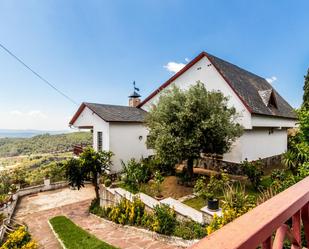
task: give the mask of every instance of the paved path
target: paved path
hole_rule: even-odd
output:
[[[58,242],[55,238],[48,225],[47,221],[51,218],[58,215],[64,215],[71,219],[75,223],[96,236],[100,239],[117,247],[129,249],[153,249],[157,248],[164,249],[175,249],[178,248],[163,241],[156,240],[148,233],[134,229],[113,224],[89,214],[87,210],[93,196],[89,199],[83,200],[78,199],[78,202],[65,205],[61,205],[61,202],[54,201],[61,199],[61,196],[65,195],[66,190],[64,190],[55,195],[55,191],[47,192],[41,195],[43,200],[45,200],[49,193],[51,197],[50,202],[54,203],[54,207],[50,209],[44,209],[53,205],[40,205],[46,201],[40,202],[40,193],[38,196],[32,197],[26,197],[22,199],[16,214],[16,218],[23,220],[29,227],[30,231],[36,241],[40,242],[41,248],[48,249],[59,249],[61,248]],[[37,204],[35,205],[29,200],[34,198]],[[73,195],[78,194],[77,190],[72,192]],[[87,197],[85,192],[81,194],[85,197]]]

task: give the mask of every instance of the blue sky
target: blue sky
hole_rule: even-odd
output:
[[[0,42],[7,47],[60,89],[78,102],[86,101],[127,105],[127,95],[132,91],[132,81],[135,80],[144,98],[173,74],[169,70],[172,62],[185,64],[187,59],[192,59],[203,50],[222,58],[266,78],[273,78],[272,84],[292,106],[297,107],[301,102],[302,95],[303,77],[309,65],[309,0],[289,1],[247,1],[218,1],[144,0],[116,1],[65,1],[59,0],[29,1],[0,0]],[[0,128],[23,129],[46,129],[50,130],[67,129],[67,124],[77,107],[43,83],[2,50],[0,50]]]

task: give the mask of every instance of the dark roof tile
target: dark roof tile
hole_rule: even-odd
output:
[[[139,108],[126,106],[112,105],[103,104],[91,103],[87,103],[85,102],[84,104],[95,113],[104,120],[108,122],[144,122],[144,119],[147,113],[147,112]]]

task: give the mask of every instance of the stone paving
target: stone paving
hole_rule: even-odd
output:
[[[90,199],[77,202],[65,205],[61,205],[59,202],[55,202],[55,208],[47,209],[42,208],[42,205],[32,205],[28,197],[22,199],[16,214],[16,218],[24,221],[29,227],[29,229],[35,240],[37,240],[42,248],[47,249],[60,249],[61,247],[51,231],[47,222],[51,218],[58,215],[64,215],[71,219],[75,223],[100,239],[119,248],[134,249],[153,249],[157,248],[164,249],[176,249],[177,247],[164,241],[155,239],[151,234],[135,229],[129,227],[125,227],[114,224],[89,214],[87,211],[93,195]],[[51,197],[51,202],[53,202],[53,198],[56,198],[55,191],[50,191]],[[30,212],[30,208],[24,203],[27,203],[31,206],[32,212]],[[40,204],[39,197],[35,197],[37,202]],[[23,211],[20,207],[26,208],[27,212]],[[45,201],[47,192],[42,197]],[[61,197],[61,191],[57,193]],[[76,190],[73,195],[78,194]],[[35,207],[39,208],[37,211]]]

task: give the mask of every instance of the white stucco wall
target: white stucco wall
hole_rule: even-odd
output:
[[[282,154],[287,150],[287,129],[273,129],[273,133],[269,134],[270,128],[254,128],[251,130],[245,130],[244,134],[236,141],[232,148],[230,152],[225,154],[223,159],[226,161],[234,162],[238,163],[245,160],[246,158],[250,161]]]
[[[166,89],[170,89],[174,83],[178,87],[185,90],[198,81],[200,81],[204,83],[207,90],[210,91],[214,90],[217,91],[221,91],[224,95],[229,97],[229,106],[235,107],[237,111],[242,117],[236,120],[241,124],[247,129],[251,129],[251,115],[242,102],[238,97],[231,87],[227,84],[223,78],[217,71],[214,66],[207,66],[211,62],[205,57],[204,57],[170,84]],[[157,103],[158,100],[161,93],[159,93],[147,102],[142,108],[148,111],[152,106],[152,105]]]
[[[137,160],[141,159],[143,157],[145,158],[152,154],[152,150],[148,150],[146,146],[146,141],[148,132],[146,128],[143,124],[137,123],[110,123],[110,130],[109,128],[110,136],[110,150],[115,154],[113,158],[113,168],[112,166],[113,171],[118,171],[122,169],[121,160],[122,160],[126,163],[129,159],[134,158]],[[141,136],[141,139],[138,138]]]
[[[297,122],[295,119],[291,119],[276,117],[267,116],[259,115],[252,115],[252,126],[257,127],[281,127],[288,128],[295,127]]]
[[[103,150],[107,150],[106,151],[110,150],[110,144],[109,127],[109,123],[105,121],[87,107],[84,108],[84,109],[77,119],[74,123],[73,126],[78,127],[92,126],[93,128],[93,147],[96,151],[97,147],[97,132],[101,131],[103,135]]]

